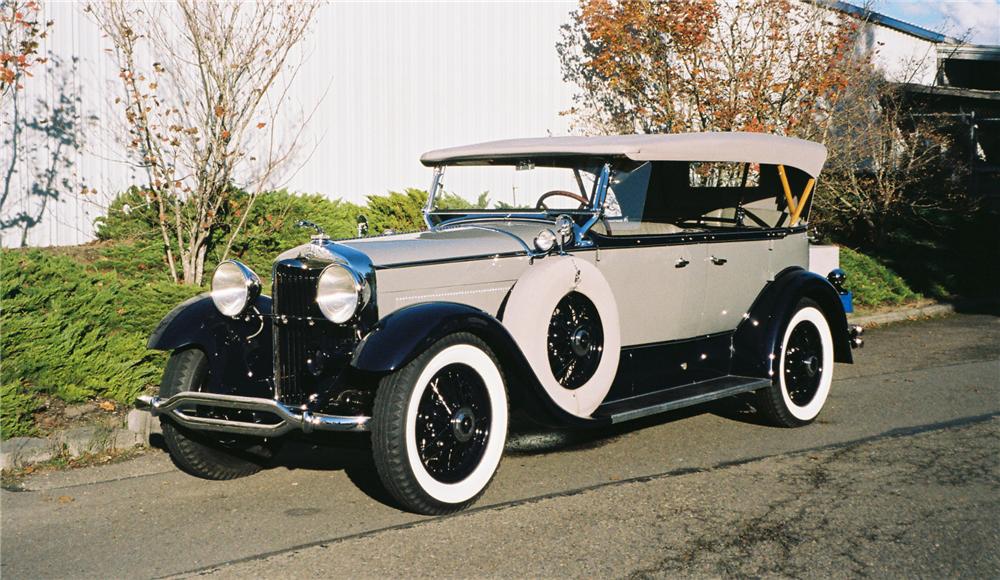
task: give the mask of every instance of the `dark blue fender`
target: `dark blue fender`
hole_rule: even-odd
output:
[[[553,403],[544,390],[516,342],[499,320],[487,313],[469,305],[447,302],[428,302],[402,308],[381,319],[359,345],[353,357],[352,366],[362,371],[373,373],[385,373],[394,371],[404,366],[445,336],[457,332],[468,332],[484,340],[492,349],[499,360],[506,379],[512,403],[526,412],[535,420],[552,426],[595,426],[599,421],[572,416]]]
[[[827,279],[817,274],[796,267],[783,270],[775,280],[766,286],[749,311],[749,315],[736,330],[733,341],[734,351],[732,373],[743,376],[772,377],[777,373],[778,355],[785,330],[797,304],[803,298],[808,298],[816,302],[823,312],[830,326],[834,344],[834,357],[836,362],[853,363],[846,315],[837,291]]]
[[[209,377],[206,389],[210,392],[227,394],[236,393],[247,396],[272,396],[272,340],[271,323],[252,312],[249,316],[236,319],[223,315],[217,310],[207,292],[181,303],[162,319],[148,340],[148,348],[167,351],[200,348],[209,358]],[[258,312],[268,316],[271,311],[271,297],[260,296],[255,303]]]

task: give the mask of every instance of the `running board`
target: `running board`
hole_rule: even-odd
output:
[[[767,379],[731,375],[686,385],[665,389],[646,394],[605,403],[598,408],[592,416],[596,419],[609,419],[611,423],[619,423],[695,405],[770,386],[772,381]]]

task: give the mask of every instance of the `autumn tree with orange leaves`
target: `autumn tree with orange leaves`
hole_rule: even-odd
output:
[[[0,5],[0,96],[5,98],[21,87],[23,78],[31,76],[31,68],[37,64],[42,64],[47,60],[38,53],[40,40],[44,39],[53,23],[42,19],[40,4],[34,0],[1,0]]]
[[[976,205],[960,195],[962,163],[952,155],[952,140],[947,122],[909,109],[896,85],[888,82],[872,63],[873,52],[863,50],[858,41],[864,22],[802,0],[582,0],[570,23],[564,26],[558,48],[565,79],[579,87],[570,114],[579,130],[591,133],[656,133],[710,131],[747,131],[772,133],[824,142],[829,152],[824,178],[818,182],[812,223],[827,237],[874,249],[884,242],[887,233],[904,224],[923,221],[929,212],[967,215]],[[717,180],[739,177],[717,175]]]
[[[766,132],[821,140],[838,97],[865,62],[855,53],[856,21],[835,21],[828,11],[807,3],[789,0],[673,0],[667,3],[648,0],[583,0],[571,23],[564,26],[558,48],[565,79],[579,86],[571,114],[581,130],[600,133],[653,133],[699,131],[745,131]]]

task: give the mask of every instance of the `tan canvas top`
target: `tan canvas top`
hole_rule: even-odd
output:
[[[597,136],[591,137],[552,137],[503,140],[430,151],[421,156],[421,162],[427,166],[465,160],[508,157],[529,157],[533,155],[571,155],[624,156],[633,160],[744,162],[775,165],[780,164],[800,169],[813,177],[818,176],[826,159],[826,148],[821,144],[804,140],[760,133],[732,132],[708,132],[676,134]]]

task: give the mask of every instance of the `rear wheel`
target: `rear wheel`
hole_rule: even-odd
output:
[[[459,511],[472,503],[485,491],[498,467],[506,440],[508,423],[508,404],[504,380],[497,361],[489,347],[478,337],[465,333],[457,333],[443,338],[411,362],[381,381],[376,395],[372,427],[372,439],[375,464],[383,485],[404,508],[421,514],[438,515]]]
[[[172,459],[179,468],[192,475],[206,479],[219,480],[233,479],[253,474],[262,469],[261,462],[272,454],[275,442],[255,438],[235,437],[191,430],[178,425],[167,416],[161,416],[161,424],[164,438]],[[174,352],[168,361],[160,386],[160,397],[166,398],[184,391],[201,391],[208,376],[208,358],[201,350],[189,349]]]
[[[821,411],[829,394],[833,372],[833,341],[828,322],[816,303],[808,299],[801,299],[787,326],[782,340],[778,363],[778,375],[771,387],[757,391],[758,401],[764,414],[776,425],[786,427],[797,427],[811,423]]]

